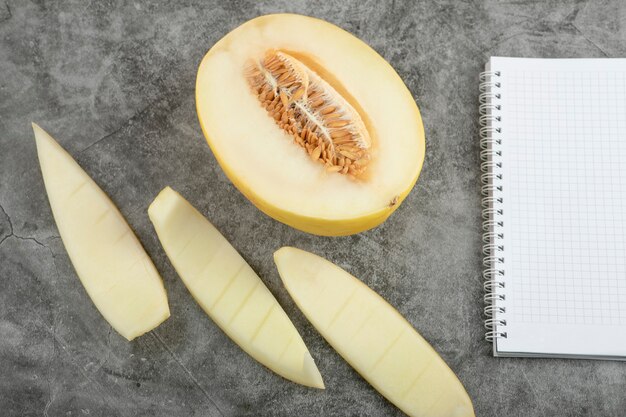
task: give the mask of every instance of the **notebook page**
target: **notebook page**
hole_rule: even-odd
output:
[[[497,339],[494,349],[497,355],[535,354],[562,355],[626,356],[626,59],[539,59],[491,58],[491,71],[501,71],[502,121],[504,187],[503,191],[505,297],[507,338]]]

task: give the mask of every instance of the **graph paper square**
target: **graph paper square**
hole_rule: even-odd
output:
[[[497,112],[501,119],[503,194],[505,297],[506,312],[498,315],[505,320],[507,337],[496,340],[497,354],[626,356],[626,59],[541,59],[491,58],[490,71],[500,71],[501,108]]]

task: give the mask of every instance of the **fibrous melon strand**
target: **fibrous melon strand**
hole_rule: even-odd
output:
[[[262,59],[248,63],[245,72],[246,78],[254,93],[268,113],[281,128],[293,136],[295,142],[305,149],[313,160],[323,163],[329,172],[339,172],[355,179],[364,173],[370,160],[371,139],[359,114],[339,93],[316,73],[294,57],[280,51],[268,50]]]

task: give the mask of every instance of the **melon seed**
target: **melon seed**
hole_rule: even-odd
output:
[[[281,51],[269,50],[264,54],[263,58],[249,62],[246,66],[245,73],[247,81],[261,104],[281,129],[294,137],[294,141],[309,153],[312,160],[319,160],[325,165],[328,172],[339,172],[353,178],[357,178],[365,172],[370,158],[371,139],[359,114],[337,91],[314,71],[292,56]]]

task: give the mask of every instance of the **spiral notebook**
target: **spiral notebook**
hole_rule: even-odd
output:
[[[626,59],[529,59],[492,57],[481,75],[480,110],[483,208],[486,339],[493,342],[494,356],[582,357],[604,359],[626,359]]]

